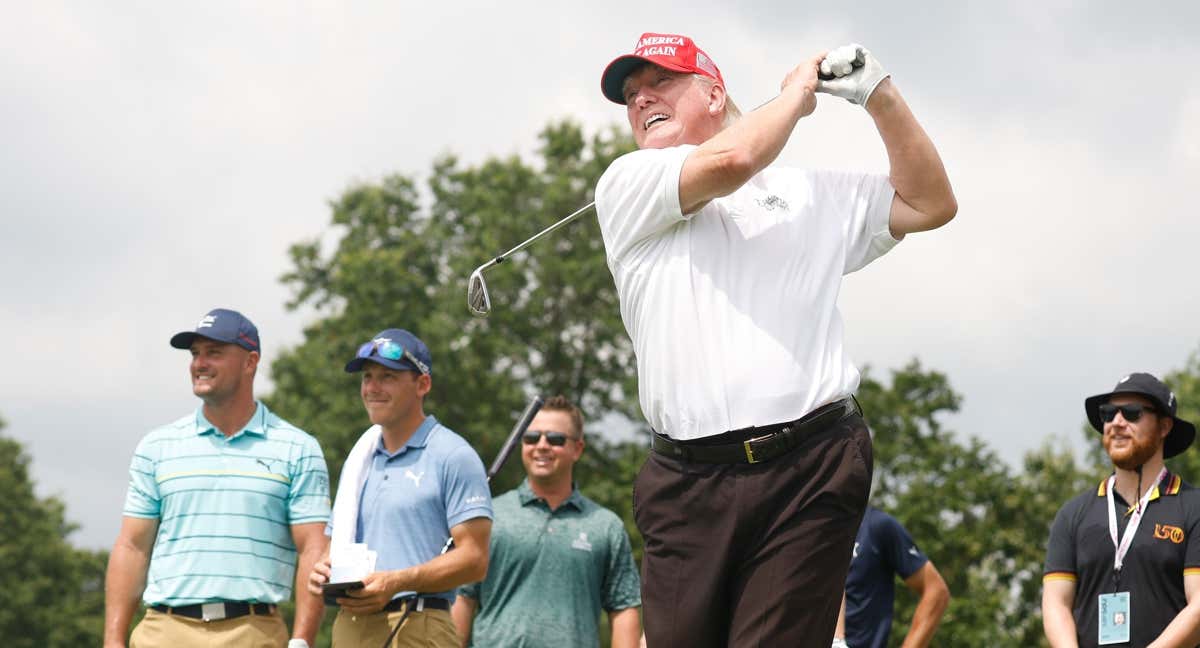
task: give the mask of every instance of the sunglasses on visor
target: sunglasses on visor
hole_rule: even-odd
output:
[[[366,359],[374,355],[378,357],[398,362],[403,358],[407,360],[418,369],[420,373],[426,375],[430,374],[429,367],[401,345],[385,338],[364,343],[358,350],[355,357]]]
[[[531,430],[523,433],[522,438],[524,444],[529,445],[536,445],[544,434],[549,445],[559,447],[564,446],[569,438],[566,434],[560,432]]]
[[[1129,422],[1135,422],[1139,420],[1144,412],[1158,413],[1155,408],[1138,404],[1116,405],[1109,403],[1098,405],[1098,412],[1101,418],[1105,422],[1112,422],[1115,418],[1117,412],[1120,411],[1124,419]]]

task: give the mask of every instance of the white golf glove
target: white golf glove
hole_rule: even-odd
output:
[[[852,103],[865,106],[872,92],[889,75],[867,49],[857,44],[850,44],[835,49],[829,52],[820,64],[820,71],[822,78],[818,80],[817,91],[841,97]]]
[[[849,648],[844,639],[835,637],[832,641],[831,648]]]
[[[293,638],[287,643],[287,648],[310,648],[306,640],[301,638]]]

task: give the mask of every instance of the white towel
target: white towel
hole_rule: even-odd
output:
[[[381,426],[373,425],[363,433],[350,452],[343,466],[332,511],[331,530],[331,548],[347,545],[355,542],[359,508],[359,500],[376,449],[381,435]]]

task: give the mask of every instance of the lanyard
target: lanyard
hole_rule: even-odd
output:
[[[1109,531],[1115,548],[1114,561],[1114,571],[1119,572],[1122,567],[1124,558],[1127,554],[1136,531],[1140,523],[1151,496],[1167,474],[1167,470],[1164,466],[1152,486],[1139,500],[1137,509],[1131,514],[1123,537],[1118,541],[1116,507],[1113,492],[1115,481],[1115,474],[1109,477],[1107,488]]]

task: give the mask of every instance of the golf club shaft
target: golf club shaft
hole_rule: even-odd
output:
[[[498,455],[488,470],[487,477],[488,483],[501,470],[522,436],[544,403],[543,399],[539,396],[535,395],[521,415],[509,436],[500,450]]]
[[[488,471],[486,477],[488,483],[501,470],[522,436],[544,403],[543,399],[539,396],[535,395],[524,410]],[[448,538],[440,553],[445,554],[453,545],[453,538]]]
[[[594,201],[567,216],[538,233],[506,252],[496,257],[492,260],[491,264],[496,264],[501,263],[509,256],[521,250],[541,238],[574,221],[586,211],[594,206]]]

